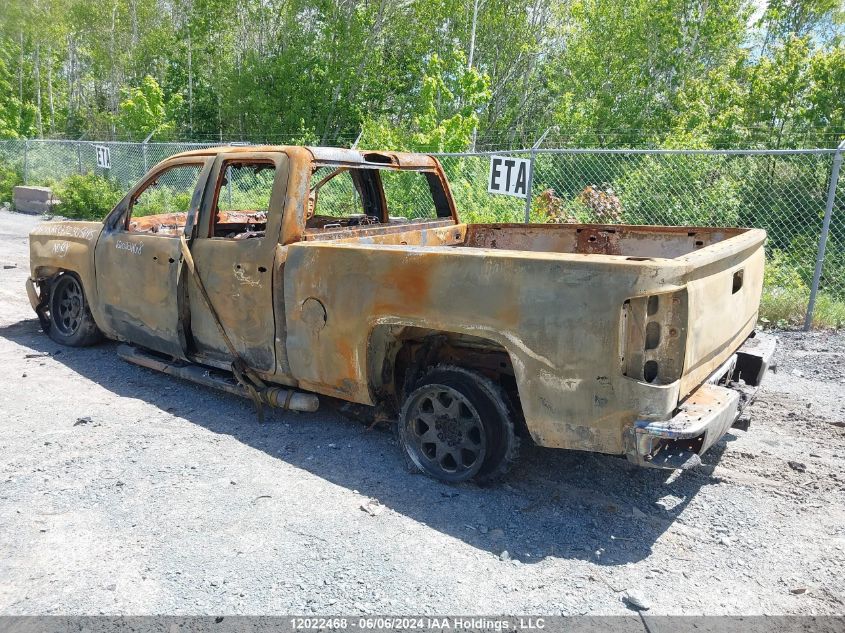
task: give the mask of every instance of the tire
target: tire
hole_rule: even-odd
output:
[[[432,369],[417,382],[414,390],[405,399],[397,425],[397,434],[400,445],[412,468],[444,482],[453,483],[466,481],[487,482],[498,479],[505,474],[518,455],[519,441],[515,434],[513,420],[507,400],[500,388],[487,378],[471,371],[451,366],[439,366]]]
[[[50,316],[49,336],[58,343],[73,347],[83,347],[95,344],[101,340],[102,335],[93,318],[79,278],[74,273],[63,273],[52,281],[50,288],[49,308]]]

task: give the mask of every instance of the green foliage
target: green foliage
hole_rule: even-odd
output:
[[[737,53],[746,34],[747,4],[739,0],[722,1],[718,10],[711,10],[705,5],[677,0],[577,0],[557,5],[562,36],[566,43],[550,62],[549,75],[552,91],[560,96],[554,112],[554,120],[563,129],[573,132],[579,144],[632,145],[649,138],[660,140],[687,112],[685,107],[692,91],[689,84],[696,82],[703,91],[700,98],[705,101],[712,98],[712,92],[699,82],[703,75],[726,66]]]
[[[73,175],[59,182],[53,189],[54,195],[62,202],[56,208],[56,213],[69,218],[102,220],[114,206],[124,195],[118,184],[108,178],[92,173],[81,175]]]
[[[635,224],[667,224],[701,226],[738,226],[742,202],[739,191],[743,178],[737,171],[744,168],[739,162],[702,160],[699,156],[682,156],[670,161],[662,160],[658,157],[646,156],[638,166],[620,178],[615,187],[622,202],[625,222]]]
[[[479,121],[477,110],[491,97],[489,77],[466,67],[466,61],[462,55],[456,55],[448,61],[433,53],[422,77],[422,87],[413,111],[409,112],[409,126],[394,126],[385,116],[377,120],[365,119],[360,145],[366,147],[412,151],[441,152],[455,152],[465,150],[470,144],[473,132],[477,129]]]
[[[138,217],[168,213],[172,213],[187,212],[190,206],[192,192],[162,185],[154,188],[147,189],[144,194],[142,201],[135,205],[132,212],[133,217]]]
[[[34,135],[36,131],[35,126],[36,110],[34,105],[30,103],[22,103],[14,94],[12,87],[12,77],[7,64],[3,57],[2,43],[0,43],[0,139],[13,139]]]
[[[131,88],[124,91],[124,97],[119,106],[119,113],[116,121],[123,131],[131,138],[142,140],[155,131],[160,137],[165,137],[174,130],[176,118],[183,105],[183,98],[181,94],[172,95],[169,100],[165,100],[163,91],[156,80],[151,75],[146,75],[139,87]]]
[[[14,187],[23,184],[22,174],[19,166],[11,164],[5,161],[0,161],[0,203],[11,203],[13,198],[13,191]]]
[[[769,258],[765,271],[763,292],[760,309],[760,320],[765,325],[781,328],[800,326],[804,321],[810,294],[810,287],[805,270],[799,265],[805,260],[791,252],[775,251]],[[840,328],[845,326],[845,297],[823,291],[818,294],[814,311],[813,328]]]
[[[530,146],[548,126],[560,127],[548,143],[609,146],[662,145],[682,132],[707,145],[831,143],[843,135],[843,9],[837,0],[770,0],[756,25],[749,23],[754,4],[744,0],[698,3],[681,0],[516,0],[476,3],[459,0],[411,0],[407,2],[349,2],[342,0],[193,0],[161,4],[160,0],[52,0],[48,2],[6,0],[0,18],[0,137],[58,134],[96,139],[139,139],[158,129],[158,138],[179,137],[194,140],[244,140],[347,145],[363,130],[364,146],[441,150],[475,147]]]
[[[845,40],[829,51],[819,51],[810,59],[809,66],[808,88],[805,107],[802,114],[807,126],[813,128],[828,128],[834,130],[845,130]]]

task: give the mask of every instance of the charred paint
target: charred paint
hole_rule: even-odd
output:
[[[540,445],[616,453],[625,452],[634,424],[670,419],[680,402],[731,356],[754,327],[762,284],[763,230],[592,225],[466,225],[458,222],[448,187],[445,192],[452,215],[432,221],[313,231],[305,227],[311,172],[318,163],[370,169],[419,169],[446,179],[437,160],[424,155],[339,149],[266,146],[204,149],[175,156],[156,166],[103,223],[47,223],[31,234],[32,283],[45,285],[60,271],[78,273],[98,324],[109,337],[121,338],[182,358],[224,367],[232,360],[183,263],[178,236],[187,230],[191,252],[223,326],[241,354],[266,380],[372,405],[386,392],[396,348],[408,342],[401,335],[448,337],[441,354],[495,376],[501,371],[511,378],[530,434]],[[254,211],[219,214],[212,206],[222,164],[232,158],[272,162],[278,169],[266,218]],[[163,214],[125,222],[132,194],[160,170],[179,163],[204,165],[189,212]],[[228,240],[209,232],[216,223],[252,227],[265,224],[262,235]],[[685,297],[682,309],[648,313],[649,296]],[[650,383],[641,369],[650,359],[665,367]],[[625,303],[643,305],[643,314],[625,313]]]

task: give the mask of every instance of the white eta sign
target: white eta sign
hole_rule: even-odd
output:
[[[110,156],[110,149],[105,146],[95,145],[97,167],[105,169],[111,169]]]
[[[501,156],[491,156],[490,170],[488,181],[488,192],[496,194],[508,195],[522,198],[526,198],[530,165],[530,160]]]

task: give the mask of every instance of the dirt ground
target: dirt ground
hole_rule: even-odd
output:
[[[23,289],[28,270],[27,232],[39,219],[0,211],[0,367],[0,614],[496,614],[630,614],[629,592],[654,614],[843,614],[845,606],[845,333],[781,333],[777,363],[752,410],[750,431],[731,431],[695,470],[678,473],[633,468],[619,458],[527,447],[508,482],[494,487],[447,486],[407,472],[391,434],[346,419],[328,409],[312,414],[275,413],[259,426],[249,402],[120,362],[112,342],[85,349],[61,348],[41,332]],[[384,507],[373,515],[361,509],[374,498]]]

